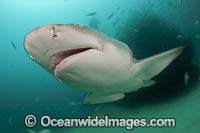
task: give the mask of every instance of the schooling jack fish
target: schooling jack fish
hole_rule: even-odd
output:
[[[145,59],[136,61],[133,57],[133,53],[126,44],[111,38],[91,28],[78,24],[68,24],[64,25],[58,24],[49,24],[38,27],[26,35],[24,45],[25,43],[25,48],[31,59],[32,59],[43,67],[52,74],[55,78],[69,86],[75,88],[88,91],[89,93],[83,103],[89,105],[111,102],[119,100],[123,98],[125,93],[136,91],[141,88],[151,86],[156,82],[150,79],[159,74],[164,69],[175,59],[181,54],[185,46],[180,47],[155,55]]]

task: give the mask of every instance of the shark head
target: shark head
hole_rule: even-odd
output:
[[[32,59],[43,67],[52,74],[58,79],[67,84],[77,88],[77,87],[77,83],[83,83],[78,88],[88,88],[88,84],[86,81],[94,83],[94,80],[99,82],[98,85],[102,84],[102,78],[110,78],[114,75],[112,74],[109,76],[110,73],[117,73],[115,71],[121,68],[119,64],[120,61],[123,65],[125,62],[128,68],[130,64],[132,59],[132,54],[130,50],[125,47],[121,45],[116,46],[111,43],[114,41],[101,33],[95,30],[79,24],[68,24],[64,25],[52,24],[41,26],[28,33],[25,38],[25,49],[29,55]],[[116,69],[111,70],[110,69],[116,66]]]
[[[103,43],[98,43],[98,40],[91,34],[90,33],[88,28],[78,24],[61,25],[55,24],[50,24],[48,25],[41,26],[28,33],[25,39],[25,48],[31,58],[35,61],[41,65],[50,72],[53,73],[62,61],[68,62],[64,59],[72,58],[71,57],[85,52],[94,51],[96,50],[101,52],[104,46]]]
[[[150,57],[139,61],[133,59],[133,53],[126,44],[111,38],[91,28],[78,24],[68,24],[64,25],[52,24],[48,24],[39,27],[28,33],[24,40],[25,48],[31,59],[32,59],[43,67],[59,80],[71,87],[88,91],[90,92],[84,101],[85,104],[94,104],[110,102],[118,100],[124,97],[124,93],[134,91],[140,88],[150,86],[156,83],[150,79],[158,74],[180,55],[185,47],[179,47]]]

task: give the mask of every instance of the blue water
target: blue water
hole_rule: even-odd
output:
[[[200,3],[198,0],[189,1],[185,0],[167,0],[163,1],[159,0],[125,0],[55,0],[0,0],[0,7],[0,75],[0,133],[26,133],[28,128],[24,125],[24,119],[27,114],[35,114],[36,116],[49,115],[53,117],[75,118],[84,117],[97,114],[102,116],[108,114],[114,117],[156,117],[165,116],[160,112],[164,112],[169,116],[173,115],[173,111],[166,109],[166,106],[171,105],[174,110],[174,116],[179,120],[179,126],[170,131],[175,133],[179,132],[186,133],[191,129],[191,133],[197,133],[200,131],[199,124],[194,119],[199,117],[199,110],[198,97],[200,92],[197,80],[198,79],[199,61],[200,23],[199,7]],[[30,59],[24,49],[24,36],[33,29],[41,25],[48,24],[64,24],[66,23],[79,23],[96,29],[108,35],[109,36],[127,43],[133,52],[135,57],[141,59],[163,51],[172,48],[186,44],[192,47],[178,62],[174,64],[165,72],[159,77],[157,77],[159,82],[157,88],[165,86],[166,91],[153,88],[152,91],[144,91],[137,93],[128,94],[127,98],[120,102],[91,106],[86,106],[82,105],[82,101],[87,93],[67,86],[59,82],[51,75],[37,64]],[[188,112],[183,113],[189,104],[193,114],[194,127],[191,122],[183,123],[185,113],[189,117]],[[145,129],[136,129],[135,132],[152,132],[165,133],[170,130],[164,128],[155,129],[147,128]],[[190,73],[189,87],[183,85],[184,80],[183,76],[186,71]],[[61,132],[80,132],[85,129],[73,129],[65,129]],[[113,130],[103,129],[104,132],[112,131],[125,132],[125,130],[114,128]],[[92,128],[91,132],[96,132],[102,130]],[[42,130],[39,125],[32,130]],[[86,15],[93,12],[97,13],[91,16]],[[163,91],[170,93],[164,96]],[[148,95],[155,97],[151,99]],[[192,100],[189,95],[194,96]],[[156,107],[157,113],[153,111]],[[178,89],[175,92],[171,89]],[[129,97],[137,97],[132,99]],[[87,132],[91,131],[87,129]]]

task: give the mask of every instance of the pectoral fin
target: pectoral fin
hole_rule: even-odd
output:
[[[137,71],[137,76],[141,79],[145,81],[147,81],[149,80],[158,74],[164,69],[175,59],[181,54],[185,47],[186,46],[181,46],[183,47],[180,47],[164,52],[151,57],[150,57],[138,62],[136,65]]]
[[[147,80],[149,81],[143,81],[144,83],[142,87],[148,87],[152,86],[156,84],[156,81],[152,80]]]
[[[97,94],[99,95],[93,93],[89,93],[87,97],[85,99],[83,103],[83,104],[87,105],[91,105],[104,103],[116,101],[121,99],[125,96],[124,95],[123,93],[111,94],[106,94],[108,95],[102,94],[103,95],[99,94],[101,95]]]

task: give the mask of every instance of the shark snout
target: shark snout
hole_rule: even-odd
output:
[[[76,24],[70,24],[66,25],[60,24],[48,24],[46,25],[40,26],[28,33],[25,38],[24,45],[26,51],[31,59],[32,59],[39,64],[52,73],[58,66],[60,67],[69,62],[65,62],[70,58],[71,60],[74,58],[80,58],[79,54],[84,55],[90,53],[95,50],[103,52],[103,46],[96,37],[95,35],[90,33],[87,28],[81,26]]]

